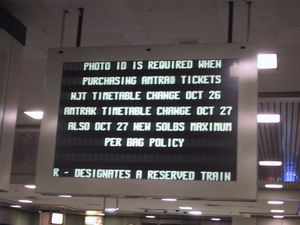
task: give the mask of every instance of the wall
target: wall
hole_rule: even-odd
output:
[[[34,213],[26,212],[19,210],[18,210],[7,208],[0,207],[0,223],[14,225],[37,225],[39,224],[38,220],[39,216],[38,213]]]
[[[66,215],[65,224],[66,225],[84,225],[84,217],[80,215]]]
[[[231,223],[229,222],[223,222],[203,221],[202,222],[195,220],[184,220],[169,220],[163,219],[163,220],[139,218],[122,217],[124,218],[118,217],[105,217],[104,220],[104,225],[125,225],[132,224],[137,225],[146,224],[150,224],[157,225],[155,224],[166,225],[172,225],[170,224],[176,225],[176,224],[180,225],[184,224],[195,225],[231,225]],[[84,225],[84,217],[79,215],[67,215],[65,225]]]
[[[256,225],[300,225],[300,219],[276,219],[256,218],[255,218],[234,217],[233,219],[232,217],[232,223],[228,222],[222,222],[204,221],[197,223],[197,220],[189,221],[191,220],[182,220],[184,221],[176,220],[156,220],[156,224],[188,224],[186,223],[191,224],[196,225],[194,224],[203,225]],[[130,222],[132,222],[136,225],[139,225],[148,221],[150,222],[150,220],[145,219],[133,218],[106,218],[105,221],[105,225],[126,225]],[[154,222],[153,219],[151,222]],[[76,225],[80,225],[78,224],[73,224]],[[190,217],[187,219],[191,219]]]
[[[300,223],[300,219],[257,219],[257,224],[255,225],[299,225]]]
[[[238,217],[234,217],[232,220],[232,225],[299,225],[300,223],[300,219],[280,219],[262,218],[250,218]]]
[[[7,33],[0,28],[0,190],[8,190],[9,186],[11,166],[13,147],[15,129],[17,113],[17,106],[19,95],[19,81],[20,79],[23,47]]]
[[[223,222],[203,221],[199,221],[195,218],[193,221],[189,216],[187,220],[163,219],[155,219],[135,218],[128,218],[130,217],[124,218],[112,218],[107,217],[106,219],[105,217],[104,225],[127,225],[130,223],[136,225],[146,224],[149,225],[151,224],[156,225],[156,224],[163,225],[177,225],[175,224],[182,225],[184,224],[189,225],[231,225],[231,223],[229,222]]]
[[[176,224],[180,225],[184,224],[197,225],[256,225],[300,225],[300,219],[280,219],[258,218],[253,218],[235,217],[232,219],[232,223],[228,222],[221,222],[205,221],[199,222],[196,220],[190,220],[189,216],[188,220],[152,220],[141,218],[132,218],[126,217],[122,218],[118,217],[105,217],[105,225],[126,225],[130,223],[137,225],[141,225],[142,223],[153,224],[153,225],[158,224],[164,225],[165,224]],[[24,211],[7,208],[0,207],[0,224],[21,225],[39,225],[39,214],[37,213],[24,212]],[[70,215],[66,215],[65,225],[84,225],[84,216],[80,215],[72,215],[68,214]]]

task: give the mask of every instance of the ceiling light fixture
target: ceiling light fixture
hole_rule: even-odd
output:
[[[265,188],[279,189],[283,188],[283,185],[281,184],[265,184]]]
[[[221,221],[221,219],[219,218],[211,218],[211,221]]]
[[[28,184],[23,186],[26,188],[31,189],[35,189],[36,187],[36,185],[32,184]]]
[[[65,198],[71,198],[73,196],[71,195],[61,194],[63,195],[58,195],[58,197]]]
[[[25,111],[24,113],[32,118],[37,120],[41,120],[43,117],[43,111]]]
[[[151,219],[155,219],[157,217],[153,215],[146,215],[145,218]]]
[[[268,204],[273,205],[281,205],[285,203],[282,201],[268,201]]]
[[[193,208],[189,206],[180,206],[179,209],[182,210],[192,210]]]
[[[192,215],[201,215],[203,213],[200,211],[189,211],[188,213]]]
[[[280,161],[259,161],[259,165],[262,166],[281,166],[282,164],[282,162]]]
[[[272,213],[284,213],[285,211],[281,209],[273,209],[269,211]]]
[[[18,201],[18,202],[23,203],[33,203],[33,201],[28,199],[21,199],[19,200]]]
[[[10,205],[11,208],[22,208],[22,206],[18,205]]]
[[[258,54],[257,57],[257,68],[260,69],[276,69],[277,67],[277,54]]]
[[[282,215],[274,215],[273,218],[278,219],[283,219],[285,217]]]
[[[257,117],[257,122],[260,123],[279,123],[280,121],[280,115],[278,114],[258,114]]]
[[[161,200],[164,201],[175,202],[178,200],[174,198],[162,198]]]
[[[115,212],[119,210],[119,208],[105,208],[105,212],[111,213]]]

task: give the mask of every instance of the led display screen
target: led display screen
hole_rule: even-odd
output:
[[[62,74],[55,145],[55,155],[53,171],[53,177],[67,177],[105,179],[133,179],[164,180],[235,181],[237,177],[237,151],[239,79],[233,72],[238,65],[238,59],[199,59],[172,60],[144,60],[64,62]]]

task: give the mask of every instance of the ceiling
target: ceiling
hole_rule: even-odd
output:
[[[86,209],[98,209],[103,207],[103,198],[82,196],[66,199],[55,196],[44,196],[24,188],[22,184],[34,182],[38,138],[40,122],[29,118],[22,113],[26,110],[43,109],[44,97],[42,93],[46,74],[47,50],[52,47],[75,47],[79,7],[84,8],[81,42],[81,46],[98,46],[145,45],[226,43],[228,31],[228,0],[142,0],[138,1],[130,0],[111,1],[107,0],[2,0],[0,4],[23,23],[27,28],[27,38],[25,46],[17,125],[12,173],[12,184],[9,192],[0,193],[0,200],[4,206],[14,203],[20,198],[28,198],[34,200],[34,205],[24,206],[24,210],[56,209],[79,213]],[[276,112],[281,114],[281,122],[277,124],[258,124],[258,160],[274,159],[283,161],[283,166],[278,168],[258,168],[258,197],[256,202],[181,200],[171,203],[163,202],[159,199],[146,198],[119,198],[119,214],[134,215],[143,215],[149,213],[160,215],[185,216],[184,211],[178,211],[178,206],[186,204],[202,211],[205,216],[230,216],[235,215],[270,216],[270,207],[265,201],[270,200],[285,200],[284,208],[287,216],[297,217],[300,198],[299,192],[300,188],[299,178],[300,170],[299,160],[300,148],[300,65],[298,61],[300,57],[300,0],[252,0],[251,13],[248,18],[248,5],[245,0],[235,0],[233,26],[233,42],[242,44],[255,44],[263,51],[277,52],[279,60],[279,68],[271,71],[259,71],[258,95],[259,97],[258,112]],[[284,191],[265,191],[264,186],[265,182],[284,183]],[[64,10],[67,10],[64,26],[62,26]]]

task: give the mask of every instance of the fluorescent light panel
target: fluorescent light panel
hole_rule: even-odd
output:
[[[163,198],[160,200],[165,201],[176,202],[178,200],[174,198]]]
[[[285,211],[281,209],[273,209],[269,211],[272,213],[284,213]]]
[[[277,54],[258,54],[257,57],[257,68],[260,69],[276,69],[277,67]]]
[[[182,210],[192,210],[193,208],[189,206],[180,206],[179,209]]]
[[[258,114],[257,117],[257,122],[260,123],[279,123],[280,121],[280,115],[278,114]]]
[[[221,219],[219,218],[211,218],[211,221],[221,221]]]
[[[274,215],[273,218],[278,219],[283,219],[285,217],[282,215]]]
[[[265,188],[268,188],[279,189],[283,188],[283,185],[281,184],[265,184]]]
[[[32,203],[34,202],[28,199],[21,199],[19,200],[18,201],[18,202],[23,203]]]
[[[111,213],[119,210],[119,208],[105,208],[106,213],[107,212],[111,212]]]
[[[200,211],[189,211],[188,213],[192,215],[201,215],[203,213]]]
[[[22,208],[22,206],[18,205],[10,205],[11,208]]]
[[[26,188],[31,189],[35,189],[36,187],[37,186],[32,184],[28,184],[23,186]]]
[[[262,166],[281,166],[282,164],[282,162],[280,161],[259,161],[259,165]]]
[[[62,195],[58,195],[58,197],[65,198],[71,198],[73,196],[69,195],[63,194]]]
[[[25,111],[24,113],[32,118],[37,120],[41,120],[43,117],[43,111]]]
[[[152,215],[151,215],[147,215],[144,217],[151,219],[155,219],[157,217]]]
[[[268,201],[268,204],[273,205],[281,205],[285,203],[282,201]]]

